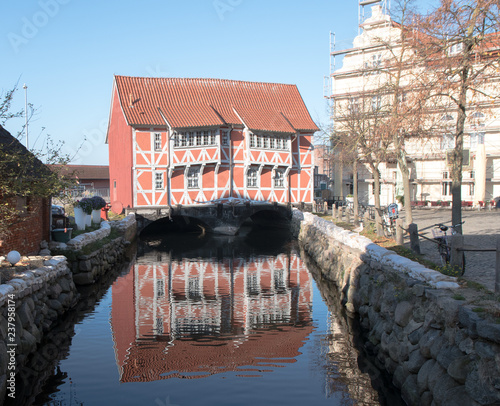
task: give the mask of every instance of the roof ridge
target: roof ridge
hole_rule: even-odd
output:
[[[260,84],[272,85],[285,86],[297,87],[297,84],[287,83],[272,82],[258,81],[245,80],[237,79],[216,78],[204,77],[153,77],[145,76],[140,76],[120,75],[114,74],[114,78],[142,79],[159,80],[165,79],[180,80],[199,81],[204,80],[208,81],[231,82],[241,83]]]

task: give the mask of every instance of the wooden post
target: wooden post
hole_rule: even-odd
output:
[[[396,243],[401,246],[404,245],[404,241],[403,232],[404,231],[403,226],[403,219],[398,218],[397,220],[396,218]]]
[[[497,235],[496,250],[496,270],[495,289],[495,293],[500,294],[500,235]]]
[[[464,258],[463,251],[464,246],[463,239],[463,235],[459,234],[451,235],[451,252],[450,265],[459,267],[459,269],[462,269],[464,265],[463,262],[463,256]]]
[[[412,250],[413,251],[417,254],[421,255],[418,233],[418,228],[417,224],[413,223],[411,223],[408,228],[410,236],[410,246]]]

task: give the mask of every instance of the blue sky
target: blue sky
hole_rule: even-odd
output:
[[[65,140],[64,152],[74,155],[74,164],[108,164],[108,149],[104,142],[109,112],[113,75],[183,77],[203,77],[296,84],[314,120],[320,125],[327,122],[326,106],[323,96],[323,77],[329,73],[329,32],[333,31],[344,49],[357,33],[358,11],[357,1],[319,0],[145,0],[141,1],[113,0],[23,0],[3,2],[0,17],[0,46],[2,58],[0,69],[0,90],[6,91],[20,80],[14,107],[24,108],[24,82],[28,87],[28,101],[38,109],[36,117],[29,125],[29,145],[40,150],[48,133],[55,140]],[[6,128],[14,134],[18,132],[22,120],[8,122]],[[86,137],[82,148],[75,156],[75,151]]]

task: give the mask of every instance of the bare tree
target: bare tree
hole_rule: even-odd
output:
[[[417,63],[425,69],[425,85],[431,92],[430,96],[441,106],[441,111],[453,111],[456,115],[454,138],[454,147],[451,152],[452,208],[452,224],[458,224],[462,221],[461,206],[461,190],[462,180],[464,135],[468,118],[473,112],[470,107],[483,109],[491,106],[498,93],[498,88],[492,79],[498,77],[500,43],[499,8],[499,0],[440,0],[439,6],[426,15],[414,16],[413,30],[416,34],[410,39],[419,59]]]

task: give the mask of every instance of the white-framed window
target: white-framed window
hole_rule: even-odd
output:
[[[451,182],[447,181],[443,181],[442,184],[442,196],[450,196],[451,194]],[[450,175],[449,171],[443,171],[442,174],[442,178],[445,180],[450,179]]]
[[[217,145],[216,135],[214,131],[210,130],[205,130],[203,131],[181,132],[174,134],[174,147],[188,147]]]
[[[480,145],[484,144],[485,133],[483,132],[476,132],[470,134],[470,148],[473,149],[477,148],[478,145]]]
[[[276,149],[276,140],[275,136],[270,136],[269,143],[269,148],[272,149]]]
[[[282,169],[277,169],[275,170],[274,183],[274,187],[277,188],[283,188],[284,186],[284,170]]]
[[[382,100],[380,95],[374,95],[376,96],[372,96],[371,106],[373,112],[380,110]]]
[[[163,172],[155,172],[155,189],[163,189]]]
[[[469,196],[474,196],[474,194],[475,188],[474,190],[475,184],[473,183],[469,183],[468,186],[468,190],[469,188],[468,192]]]
[[[454,44],[449,47],[449,55],[455,55],[462,52],[463,48],[463,43],[459,42]]]
[[[180,141],[180,145],[183,146],[187,146],[188,142],[187,140],[188,136],[188,134],[186,133],[181,133],[180,135],[179,133]]]
[[[163,279],[157,279],[156,282],[156,297],[164,297],[165,295],[165,284]]]
[[[263,134],[263,148],[265,149],[269,149],[269,135],[265,134],[264,136]]]
[[[199,188],[199,183],[200,167],[190,167],[188,171],[187,178],[187,187],[190,188]]]
[[[161,151],[162,147],[162,140],[161,133],[154,133],[154,150],[157,151]]]
[[[441,150],[446,150],[454,148],[455,144],[455,140],[453,135],[451,134],[443,134],[441,140],[441,144],[440,146]]]
[[[187,295],[188,299],[195,300],[199,300],[202,298],[202,294],[200,286],[200,278],[196,276],[190,276],[188,280],[187,293]]]
[[[229,145],[229,131],[224,130],[222,131],[221,132],[221,144],[224,145]]]
[[[157,316],[156,319],[155,326],[155,330],[157,335],[161,335],[164,333],[163,326],[163,317],[161,316]]]
[[[262,137],[261,135],[257,135],[256,138],[256,147],[258,148],[262,148]]]
[[[247,187],[257,187],[258,185],[258,169],[255,167],[250,167],[247,172]]]
[[[354,114],[359,112],[359,99],[354,97],[350,97],[348,101],[348,108],[349,112]]]
[[[257,138],[256,134],[251,133],[250,136],[250,148],[255,148],[256,146],[256,138]]]

